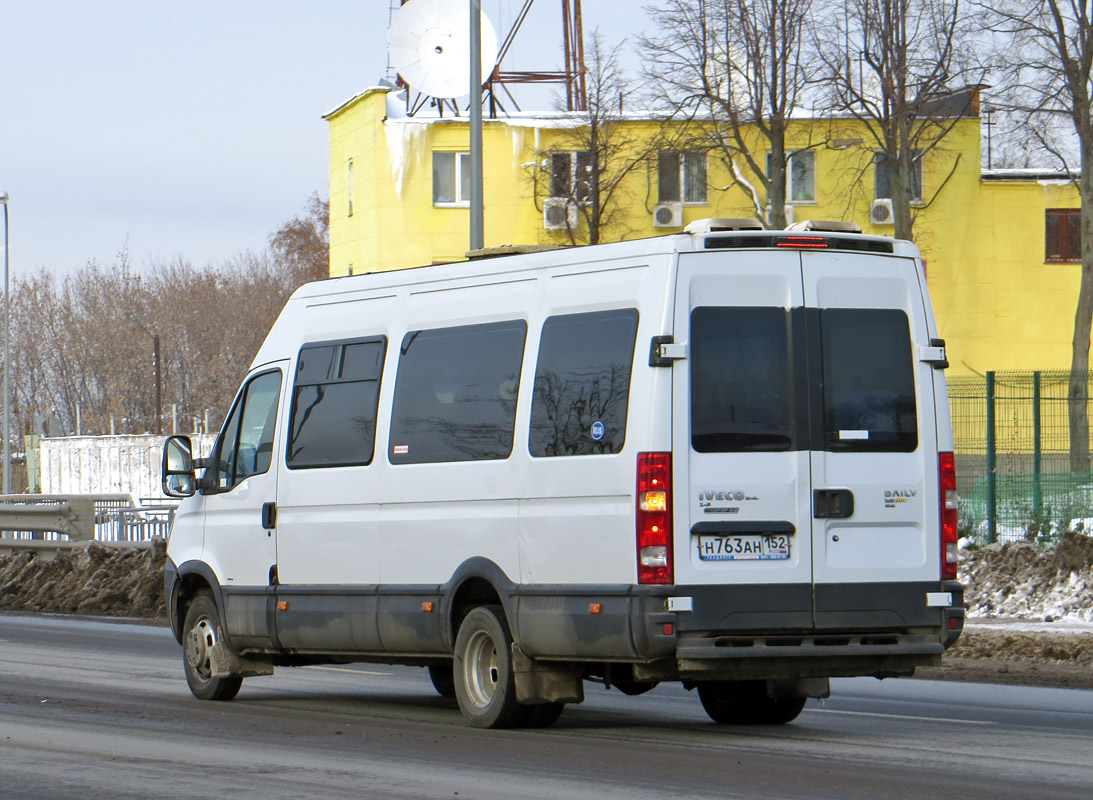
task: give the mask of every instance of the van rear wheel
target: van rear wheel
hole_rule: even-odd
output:
[[[225,701],[233,699],[241,689],[242,677],[213,677],[211,664],[212,650],[220,641],[221,625],[215,601],[209,592],[199,592],[189,606],[184,620],[183,661],[187,683],[194,696],[202,700]]]
[[[698,694],[703,707],[712,720],[720,724],[759,725],[785,724],[794,720],[803,711],[807,697],[792,697],[774,698],[767,696],[765,681],[709,681],[698,684]]]
[[[526,728],[544,728],[553,725],[561,715],[564,709],[564,703],[548,702],[523,706],[523,717],[517,725]]]
[[[472,609],[463,620],[456,638],[454,657],[454,677],[456,698],[462,713],[476,728],[502,728],[518,726],[526,720],[526,707],[517,702],[512,667],[512,638],[502,609],[498,606],[483,606]]]

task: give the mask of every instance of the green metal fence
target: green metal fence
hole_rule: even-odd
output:
[[[1070,470],[1068,400],[1069,371],[988,372],[984,377],[952,378],[948,381],[954,429],[960,511],[961,534],[980,544],[1020,539],[1050,544],[1065,530],[1093,528],[1093,473]]]

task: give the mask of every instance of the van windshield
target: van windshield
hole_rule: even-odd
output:
[[[692,447],[700,452],[782,451],[795,449],[795,427],[790,342],[790,314],[786,309],[774,307],[709,307],[694,308],[691,317],[690,352]]]

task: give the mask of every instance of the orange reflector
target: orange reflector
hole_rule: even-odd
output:
[[[664,635],[669,636],[673,635],[674,629],[672,623],[668,623],[663,625],[663,631]]]
[[[279,601],[277,607],[279,611],[287,611],[289,608],[289,601]]]
[[[434,603],[429,601],[421,603],[421,610],[426,613],[432,613],[434,610]]]
[[[600,614],[602,611],[602,604],[598,603],[589,603],[589,612],[592,614]]]

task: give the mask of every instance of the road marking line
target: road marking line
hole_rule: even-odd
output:
[[[992,726],[1000,723],[993,721],[977,721],[956,719],[887,714],[872,712],[860,712],[819,708],[806,709],[805,713],[819,713],[874,717],[916,721],[939,722],[971,725]]]

